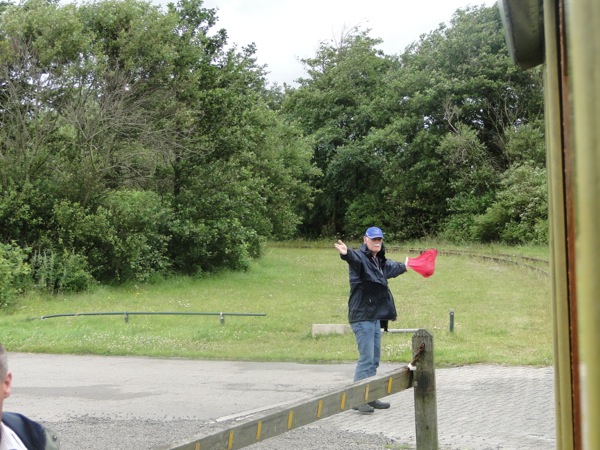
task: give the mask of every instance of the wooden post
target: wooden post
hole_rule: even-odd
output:
[[[412,342],[412,348],[415,359],[412,364],[416,366],[413,378],[415,410],[416,444],[418,450],[438,450],[437,412],[435,378],[434,359],[433,336],[426,330],[420,329],[413,335]]]

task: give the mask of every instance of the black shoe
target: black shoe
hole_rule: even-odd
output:
[[[353,409],[358,411],[361,413],[365,414],[369,414],[374,412],[374,408],[368,404],[364,404],[357,407],[354,407]]]
[[[390,403],[379,401],[381,400],[376,400],[372,402],[367,403],[369,404],[368,405],[375,409],[386,409],[390,408]]]

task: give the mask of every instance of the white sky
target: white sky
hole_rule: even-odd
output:
[[[343,31],[359,25],[362,30],[371,29],[369,35],[373,38],[381,38],[384,42],[379,48],[389,55],[402,53],[407,46],[419,40],[420,36],[436,29],[440,23],[449,22],[453,14],[458,8],[483,5],[490,6],[495,4],[497,0],[374,0],[368,1],[346,0],[204,0],[204,7],[217,9],[218,20],[215,29],[227,29],[230,44],[236,44],[240,48],[253,42],[257,45],[257,60],[259,64],[267,64],[269,82],[294,84],[293,80],[306,75],[299,60],[315,56],[320,42],[329,41],[340,36]]]

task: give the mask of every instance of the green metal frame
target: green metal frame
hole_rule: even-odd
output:
[[[519,67],[526,69],[544,62],[546,132],[549,190],[549,207],[554,333],[556,412],[556,442],[559,449],[600,449],[600,441],[600,346],[600,279],[597,261],[600,254],[600,128],[597,121],[600,116],[600,59],[597,52],[600,39],[600,2],[596,0],[500,0],[499,5],[510,55]]]

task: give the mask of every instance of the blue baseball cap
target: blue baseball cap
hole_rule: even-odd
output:
[[[377,227],[371,227],[366,230],[365,236],[371,239],[378,238],[384,238],[384,235],[381,229]]]

